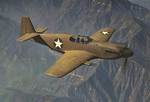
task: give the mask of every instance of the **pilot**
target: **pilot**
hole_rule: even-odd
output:
[[[78,35],[74,35],[70,37],[70,41],[75,42],[76,42],[76,40],[78,37]]]

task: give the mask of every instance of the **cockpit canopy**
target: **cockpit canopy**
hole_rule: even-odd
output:
[[[74,35],[70,37],[70,41],[78,43],[86,44],[90,42],[92,39],[88,36],[75,35]]]

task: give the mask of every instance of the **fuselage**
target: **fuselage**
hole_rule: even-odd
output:
[[[93,53],[93,54],[96,58],[109,59],[113,59],[123,57],[127,57],[132,56],[133,53],[132,52],[129,48],[127,48],[123,45],[122,44],[118,44],[107,42],[98,42],[91,38],[86,36],[82,36],[78,35],[75,39],[73,36],[75,35],[67,34],[53,34],[45,33],[40,35],[41,39],[45,42],[45,46],[46,45],[53,50],[63,53],[68,52],[66,51],[76,50],[87,51]],[[38,40],[37,42],[39,42]]]

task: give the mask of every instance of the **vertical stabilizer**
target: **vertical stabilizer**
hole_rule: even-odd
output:
[[[21,35],[16,39],[19,41],[23,41],[28,40],[39,35],[38,32],[37,34],[32,23],[29,17],[22,17],[21,20],[21,27],[20,25],[21,29]]]
[[[21,20],[21,34],[30,33],[35,33],[35,30],[31,21],[29,17],[22,17]]]

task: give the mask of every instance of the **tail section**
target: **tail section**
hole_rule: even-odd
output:
[[[21,32],[22,34],[29,33],[35,33],[36,32],[31,21],[29,17],[22,17],[21,20]]]
[[[39,35],[35,30],[33,25],[29,17],[22,17],[21,20],[21,35],[16,39],[19,41],[23,41],[28,40]]]

